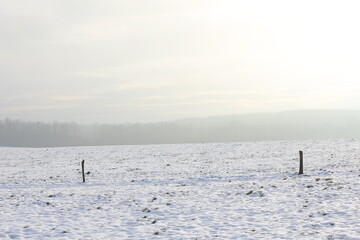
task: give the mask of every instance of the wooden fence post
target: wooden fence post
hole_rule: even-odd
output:
[[[303,174],[303,152],[301,151],[299,151],[300,157],[300,164],[299,171],[299,175]]]
[[[85,162],[83,159],[81,163],[82,167],[82,172],[83,182],[85,182],[85,175],[84,162]]]

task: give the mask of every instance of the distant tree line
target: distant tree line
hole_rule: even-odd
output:
[[[20,120],[5,119],[0,121],[0,146],[25,147],[50,147],[73,146],[112,145],[139,144],[197,143],[220,142],[257,141],[280,140],[315,139],[338,138],[360,138],[360,111],[317,111],[299,111],[276,113],[267,113],[251,114],[195,119],[188,119],[170,122],[139,124],[105,124],[83,125],[75,123],[58,123],[28,122]]]

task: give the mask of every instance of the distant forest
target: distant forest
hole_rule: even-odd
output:
[[[185,119],[171,122],[124,124],[105,124],[83,125],[75,123],[57,123],[29,122],[8,119],[0,120],[0,146],[25,147],[51,147],[74,146],[113,145],[144,144],[200,143],[221,142],[284,140],[342,138],[360,138],[360,110],[309,110],[307,111],[292,111],[277,113],[260,113],[226,116],[221,116],[197,119]]]

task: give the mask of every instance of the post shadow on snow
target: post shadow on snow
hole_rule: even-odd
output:
[[[222,183],[227,183],[246,182],[250,182],[259,181],[264,182],[272,180],[277,180],[277,181],[300,177],[299,176],[298,173],[277,173],[275,172],[270,174],[265,172],[261,177],[259,174],[245,174],[241,176],[228,176],[224,177],[218,176],[207,176],[199,178],[189,178],[185,179],[181,178],[177,179],[165,179],[161,180],[153,179],[148,179],[136,180],[124,181],[112,182],[111,184],[114,186],[146,186],[150,185],[157,186],[162,186],[177,185],[180,187],[189,185],[194,184],[199,184]],[[85,186],[89,187],[100,186],[108,186],[109,182],[105,183],[97,182],[87,182]],[[302,178],[310,177],[312,175],[306,175],[304,174],[300,176]]]

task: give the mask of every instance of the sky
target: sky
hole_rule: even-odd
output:
[[[360,32],[358,28],[360,21],[360,1],[305,0],[299,1],[277,0],[128,0],[63,0],[59,1],[37,0],[0,0],[0,117],[36,121],[73,121],[81,123],[118,123],[166,121],[185,118],[237,114],[252,112],[273,112],[302,109],[360,109]]]

